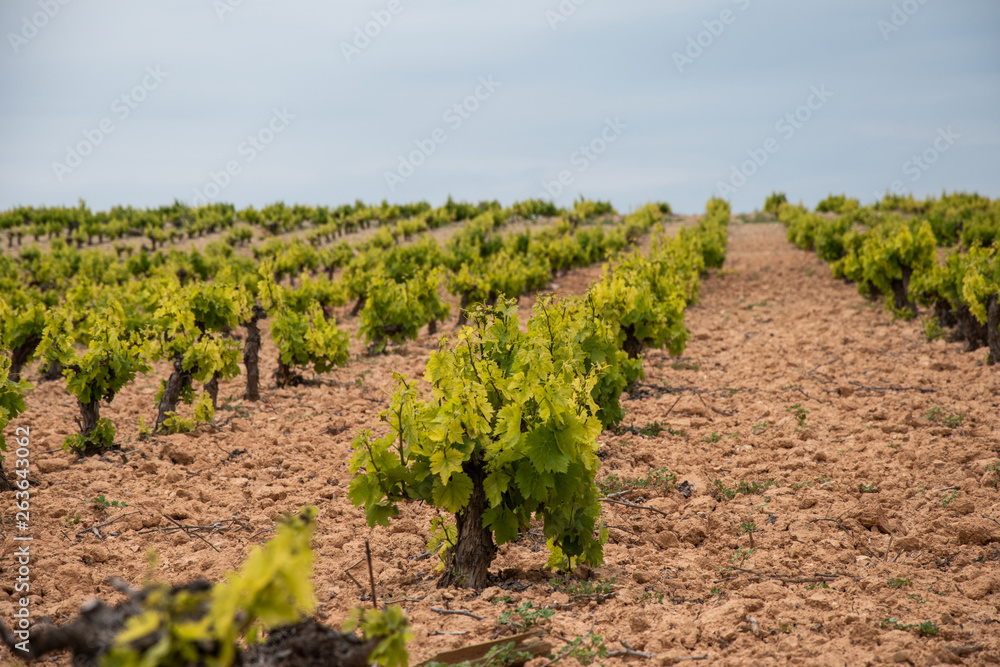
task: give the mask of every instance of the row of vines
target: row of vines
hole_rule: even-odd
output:
[[[697,300],[701,275],[725,261],[729,205],[713,199],[699,224],[669,237],[661,228],[666,205],[649,205],[613,225],[594,223],[599,214],[562,216],[544,230],[503,232],[510,212],[489,210],[473,218],[443,247],[427,237],[411,244],[365,244],[348,249],[338,277],[309,262],[308,250],[294,243],[258,249],[253,262],[232,253],[160,252],[102,262],[68,247],[4,263],[0,319],[4,354],[0,359],[0,429],[24,409],[22,371],[33,359],[60,370],[81,408],[81,432],[68,438],[65,446],[87,455],[114,446],[114,426],[99,416],[99,407],[157,361],[172,361],[173,372],[161,383],[156,429],[166,431],[184,427],[175,409],[180,402],[195,403],[195,419],[211,419],[220,380],[237,376],[242,350],[249,397],[258,392],[259,322],[267,317],[280,357],[276,383],[294,382],[298,370],[310,366],[319,374],[346,361],[348,343],[329,313],[352,300],[370,354],[415,336],[417,328],[442,321],[450,315],[440,293],[446,289],[461,299],[463,328],[430,359],[425,375],[434,395],[421,397],[413,381],[398,375],[398,388],[382,418],[385,433],[364,432],[355,437],[350,499],[365,510],[370,525],[390,523],[402,501],[424,500],[439,509],[434,539],[443,567],[441,585],[482,587],[497,547],[516,538],[534,517],[543,522],[554,566],[570,570],[580,563],[600,564],[607,533],[602,523],[596,483],[598,434],[622,422],[621,395],[642,377],[642,351],[662,347],[679,354],[687,342],[684,309]],[[309,543],[314,509],[279,526],[277,537],[219,585],[146,589],[111,645],[102,648],[103,665],[230,663],[253,657],[239,646],[239,638],[296,622],[313,612]],[[391,667],[406,664],[407,621],[397,606],[357,613],[344,626],[365,633],[364,656]],[[582,298],[539,299],[525,329],[516,316],[516,297],[542,288],[561,271],[610,259],[603,273]],[[655,228],[649,253],[628,250],[641,236]],[[233,334],[241,326],[247,333],[242,347]],[[297,252],[298,262],[280,259]],[[194,382],[204,385],[197,398]]]
[[[882,299],[896,318],[913,319],[923,305],[929,311],[923,323],[929,340],[945,336],[956,341],[964,341],[969,352],[987,346],[990,365],[1000,361],[1000,202],[974,194],[954,193],[922,201],[890,194],[874,205],[863,207],[856,201],[840,194],[820,202],[816,212],[809,212],[804,206],[789,204],[781,193],[774,194],[764,206],[787,226],[789,240],[802,249],[814,250],[820,258],[830,263],[833,275],[857,284],[860,293],[873,300]]]

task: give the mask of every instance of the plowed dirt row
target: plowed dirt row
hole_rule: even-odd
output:
[[[982,364],[984,355],[944,341],[925,343],[919,323],[892,322],[879,305],[867,304],[851,286],[833,280],[824,264],[786,243],[781,225],[733,225],[727,266],[703,283],[701,302],[689,310],[690,345],[679,360],[657,351],[647,354],[645,384],[626,400],[628,430],[601,435],[602,481],[611,489],[630,480],[672,475],[690,494],[654,485],[623,496],[649,510],[607,503],[604,520],[612,527],[604,565],[577,573],[593,582],[614,580],[614,598],[558,610],[546,626],[558,651],[563,638],[599,633],[611,651],[627,644],[656,658],[613,658],[605,663],[671,664],[680,657],[708,656],[701,664],[729,665],[980,664],[1000,661],[1000,498],[991,466],[1000,461],[1000,371]],[[253,406],[241,401],[241,378],[221,386],[218,428],[137,442],[137,419],[155,417],[154,395],[165,368],[133,384],[101,412],[117,423],[122,452],[80,462],[57,448],[75,426],[76,404],[59,384],[37,384],[28,397],[29,411],[15,424],[31,426],[35,488],[32,499],[32,609],[60,623],[92,596],[120,599],[107,580],[116,575],[137,586],[149,575],[158,580],[218,579],[242,562],[252,545],[267,541],[277,516],[305,504],[317,504],[315,580],[321,619],[336,626],[364,594],[344,570],[363,558],[365,538],[371,542],[378,595],[402,600],[417,633],[410,655],[415,662],[452,647],[487,640],[500,630],[499,615],[528,600],[537,608],[570,602],[550,581],[543,538],[534,531],[502,549],[492,569],[502,577],[484,592],[435,589],[434,560],[424,556],[431,510],[407,505],[391,528],[370,529],[346,497],[351,439],[361,428],[379,429],[378,415],[392,388],[392,371],[419,376],[438,339],[426,336],[377,359],[359,356],[315,385],[263,392],[265,401]],[[4,507],[0,615],[9,624],[13,611],[15,529],[12,499]],[[586,268],[556,280],[559,293],[581,293],[600,271]],[[276,367],[275,351],[266,334],[261,369]],[[486,619],[434,613],[430,607],[468,610]],[[97,507],[91,500],[99,495],[128,507]],[[149,550],[159,557],[151,573],[146,562]],[[360,567],[350,573],[367,586]]]

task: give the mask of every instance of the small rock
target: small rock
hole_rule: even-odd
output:
[[[899,664],[908,663],[912,664],[909,652],[905,651],[898,651],[891,656],[891,662]]]
[[[66,470],[70,467],[70,463],[64,459],[60,458],[48,458],[39,460],[36,462],[36,466],[39,473],[44,474],[59,472]]]
[[[967,545],[983,545],[993,542],[1000,541],[1000,527],[986,519],[977,517],[962,519],[957,526],[957,534],[959,543]]]
[[[180,444],[176,442],[169,442],[163,446],[160,454],[160,458],[169,460],[176,465],[189,465],[194,462],[195,457],[191,450],[192,446],[190,443],[186,443]]]
[[[656,534],[652,541],[661,549],[674,549],[680,546],[680,542],[676,533],[668,530]]]

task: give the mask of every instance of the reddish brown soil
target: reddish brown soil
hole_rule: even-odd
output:
[[[593,581],[614,579],[615,598],[557,611],[548,626],[553,644],[593,631],[614,651],[626,643],[656,659],[612,658],[605,663],[671,664],[681,656],[709,656],[696,664],[741,665],[986,664],[1000,659],[1000,495],[986,466],[1000,461],[1000,371],[982,364],[984,355],[942,341],[926,344],[918,322],[894,322],[879,306],[866,303],[851,286],[832,279],[823,263],[786,243],[779,224],[733,225],[727,266],[704,282],[700,303],[689,310],[690,345],[680,360],[656,351],[646,355],[646,386],[625,401],[627,426],[660,422],[672,429],[649,437],[634,432],[601,435],[601,477],[637,478],[664,467],[694,487],[693,494],[632,492],[630,500],[664,513],[606,504],[604,520],[612,526],[604,565],[581,572]],[[221,577],[244,561],[250,547],[268,540],[277,515],[311,502],[321,509],[314,544],[319,618],[336,627],[364,593],[344,571],[359,561],[370,539],[379,595],[402,599],[417,634],[410,651],[414,663],[439,651],[491,638],[501,612],[525,600],[539,607],[570,600],[550,585],[543,540],[535,530],[501,551],[492,569],[505,575],[499,585],[482,592],[435,589],[434,560],[423,558],[431,513],[425,506],[404,506],[392,528],[369,529],[346,497],[350,440],[362,428],[379,429],[377,414],[386,404],[393,370],[418,377],[437,341],[429,336],[377,358],[357,357],[313,386],[267,390],[276,355],[267,333],[261,361],[265,400],[254,406],[241,402],[241,378],[221,386],[218,428],[136,442],[137,418],[154,418],[153,394],[166,369],[132,384],[102,413],[116,422],[123,452],[79,462],[57,449],[74,426],[75,403],[59,383],[39,384],[28,395],[30,410],[15,423],[32,427],[32,609],[60,623],[90,597],[121,599],[106,580],[115,575],[138,587],[147,575],[147,552],[158,554],[152,577],[172,582]],[[14,505],[9,497],[4,510],[0,616],[9,624],[13,610]],[[556,278],[559,293],[580,293],[600,273],[595,267]],[[734,490],[740,482],[775,482],[761,494],[711,495],[715,478]],[[933,622],[936,637],[879,625],[889,617],[904,625]],[[99,494],[129,506],[103,510],[89,502]],[[220,527],[194,538],[174,524]],[[434,613],[430,607],[468,610],[486,619]],[[740,532],[746,521],[756,525],[751,554],[751,537]],[[364,565],[350,571],[367,588]],[[800,428],[793,405],[808,411]]]

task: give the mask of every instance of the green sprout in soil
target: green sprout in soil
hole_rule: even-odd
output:
[[[806,419],[810,412],[804,409],[801,404],[796,404],[786,409],[786,412],[793,413],[798,423],[797,430],[802,431],[806,429]]]
[[[963,413],[950,413],[940,406],[934,406],[926,413],[925,418],[935,423],[941,423],[950,428],[958,428],[963,422],[966,415]]]

